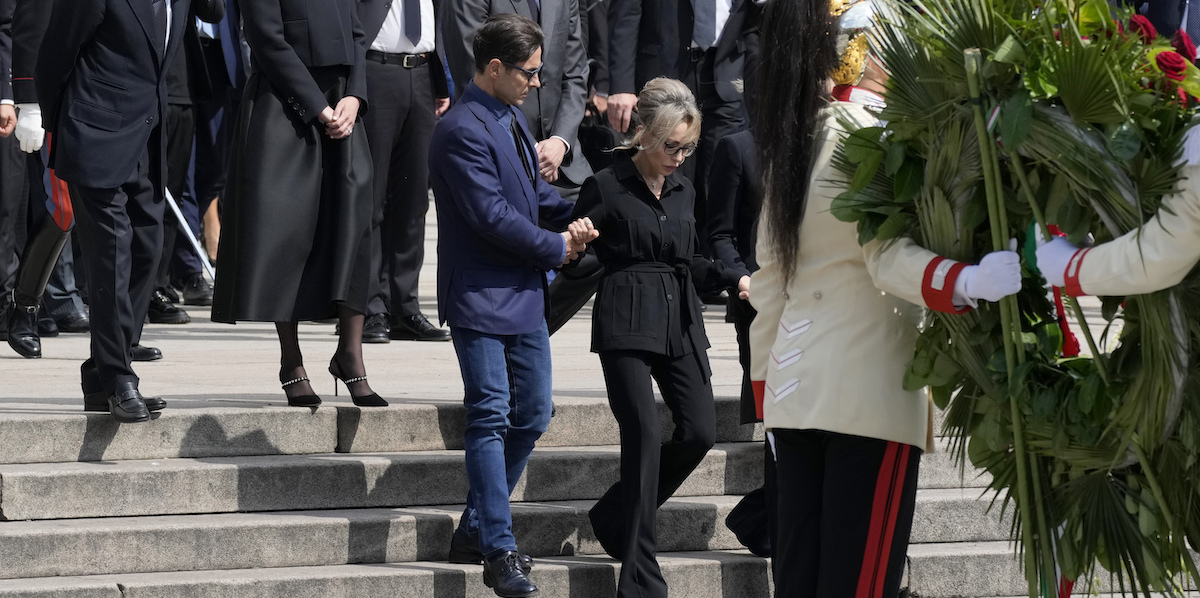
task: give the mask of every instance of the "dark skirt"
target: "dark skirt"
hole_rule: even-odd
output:
[[[345,140],[329,139],[320,120],[304,123],[289,104],[283,102],[264,75],[256,72],[247,82],[233,139],[226,194],[222,199],[222,224],[212,314],[213,321],[308,321],[335,317],[339,303],[365,314],[370,271],[371,163],[365,131],[359,127]],[[345,94],[344,68],[311,69],[331,107]]]

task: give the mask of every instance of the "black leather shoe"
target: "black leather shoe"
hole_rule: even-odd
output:
[[[60,331],[70,333],[86,333],[90,332],[90,319],[86,311],[78,311],[62,318],[57,321],[57,326]]]
[[[180,289],[184,305],[208,306],[212,305],[213,295],[213,289],[201,273],[197,272],[177,282],[173,285]]]
[[[612,558],[619,561],[623,561],[623,554],[620,529],[606,520],[599,514],[594,507],[589,512],[589,519],[593,529],[594,534],[604,551]]]
[[[108,397],[110,412],[117,421],[124,423],[134,423],[146,421],[150,419],[149,411],[140,393],[133,383],[126,383],[121,385],[116,393]]]
[[[423,313],[412,316],[406,316],[395,319],[391,325],[389,337],[393,340],[445,341],[450,340],[450,332],[432,325]]]
[[[539,590],[529,579],[526,573],[522,570],[518,553],[514,551],[507,551],[483,561],[483,580],[486,585],[494,590],[497,596],[504,598],[525,598],[539,595]]]
[[[18,306],[15,302],[9,302],[6,308],[6,324],[7,342],[12,349],[25,358],[40,358],[42,353],[40,339],[37,329],[37,307]]]
[[[84,397],[84,411],[93,412],[109,412],[108,395],[103,389],[93,361],[89,358],[81,366],[81,387]],[[143,397],[143,401],[150,412],[160,411],[167,405],[166,401],[158,397]]]
[[[161,351],[157,348],[139,345],[132,345],[130,354],[132,361],[145,362],[162,359],[163,355]]]
[[[464,528],[458,526],[452,536],[448,562],[460,564],[483,564],[483,556],[479,548],[479,538],[477,534],[472,534]],[[527,576],[533,566],[533,558],[526,554],[519,554],[518,559],[522,570]]]
[[[43,308],[39,311],[37,323],[38,331],[39,336],[43,338],[50,338],[57,337],[60,331],[54,319]]]
[[[364,322],[362,341],[364,343],[390,343],[389,328],[385,314],[369,315]]]
[[[164,324],[182,324],[189,323],[191,319],[187,312],[177,307],[160,291],[156,291],[149,305],[148,318],[151,323]]]

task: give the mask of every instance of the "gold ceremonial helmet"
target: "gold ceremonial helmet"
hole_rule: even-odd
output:
[[[875,12],[872,0],[831,0],[831,14],[838,19],[839,31],[836,47],[840,57],[840,63],[831,76],[835,85],[856,85],[861,79],[865,71],[868,49],[867,29],[874,22]]]

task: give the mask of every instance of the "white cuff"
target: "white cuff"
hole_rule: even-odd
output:
[[[955,281],[953,292],[952,302],[954,306],[960,309],[965,307],[976,308],[978,304],[977,300],[971,298],[967,293],[966,287],[969,280],[975,275],[975,271],[978,267],[976,264],[964,267]]]
[[[571,144],[564,138],[558,135],[551,135],[550,138],[557,139],[563,143],[566,148],[566,152],[568,155],[571,151]]]

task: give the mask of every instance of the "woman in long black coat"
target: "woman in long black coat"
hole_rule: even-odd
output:
[[[290,405],[313,406],[321,403],[309,384],[298,341],[297,321],[339,317],[340,341],[329,367],[330,374],[346,383],[356,405],[387,405],[368,386],[360,348],[370,269],[371,163],[365,134],[354,132],[359,113],[366,110],[365,36],[357,18],[354,0],[256,0],[241,3],[245,36],[252,53],[252,73],[244,92],[233,143],[227,191],[223,199],[223,222],[212,318],[215,322],[275,321],[282,352],[280,378]]]
[[[632,142],[637,150],[616,152],[614,164],[584,182],[574,216],[589,217],[601,235],[592,245],[605,269],[594,304],[592,350],[600,355],[611,407],[621,430],[621,477],[589,512],[595,534],[608,554],[622,561],[618,597],[667,597],[667,588],[656,558],[655,512],[685,480],[715,442],[715,410],[706,351],[709,345],[704,329],[696,287],[708,290],[736,286],[748,292],[749,275],[704,258],[698,253],[694,214],[695,190],[677,169],[696,148],[701,118],[691,91],[679,81],[659,77],[647,83],[639,95],[638,114],[642,121]],[[673,437],[664,444],[651,382],[655,380],[676,424]]]

